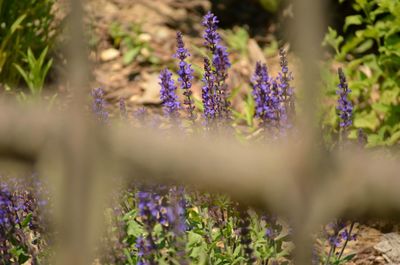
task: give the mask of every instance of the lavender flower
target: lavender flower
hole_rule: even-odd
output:
[[[140,126],[141,126],[145,125],[146,121],[146,119],[148,115],[146,108],[142,107],[137,109],[132,112],[132,117],[135,123],[135,125]]]
[[[176,89],[177,89],[174,82],[172,78],[172,73],[167,69],[165,69],[161,71],[160,76],[160,81],[159,83],[161,87],[160,93],[160,97],[162,101],[162,103],[164,107],[164,112],[166,116],[174,118],[178,117],[178,111],[180,107],[180,102],[179,104],[178,98],[176,94]]]
[[[139,215],[141,216],[142,220],[146,227],[150,230],[158,223],[164,226],[168,226],[168,213],[166,207],[162,205],[163,197],[156,192],[152,191],[139,191],[138,195],[139,201],[138,208],[139,206]]]
[[[225,82],[228,76],[227,72],[229,67],[231,66],[226,48],[218,44],[213,55],[213,65],[215,69],[216,83],[215,91],[216,95],[215,95],[218,108],[217,107],[217,112],[220,118],[225,118],[229,119],[230,115],[230,103],[228,100],[227,86]]]
[[[352,232],[355,222],[351,222],[349,230],[346,229],[347,223],[343,220],[337,220],[327,225],[324,231],[327,239],[330,246],[330,250],[327,259],[327,263],[334,254],[338,260],[343,254],[348,242],[356,239],[356,234]],[[341,248],[340,252],[336,252],[336,249],[340,247]],[[343,240],[345,242],[342,244]]]
[[[137,243],[139,254],[142,257],[139,264],[155,264],[154,259],[157,253],[158,247],[156,243],[157,239],[153,232],[155,226],[160,224],[165,234],[172,232],[178,218],[176,218],[174,209],[170,205],[168,198],[168,187],[160,185],[156,187],[152,187],[152,190],[146,189],[138,192],[138,200],[139,198],[138,207],[139,211],[138,212],[140,218],[143,223],[147,235],[142,237]]]
[[[362,147],[366,144],[368,139],[367,140],[367,136],[361,127],[357,131],[357,136],[358,144],[361,148]]]
[[[255,72],[252,79],[253,89],[252,93],[254,97],[255,103],[255,116],[260,119],[261,124],[265,127],[270,126],[278,128],[280,127],[280,122],[285,120],[286,115],[284,107],[281,102],[282,96],[282,92],[279,88],[278,83],[268,75],[268,71],[266,65],[259,62],[257,62]]]
[[[352,125],[352,115],[353,107],[351,102],[348,97],[351,91],[348,87],[347,81],[345,76],[341,68],[338,69],[338,74],[340,82],[338,86],[337,94],[339,95],[338,104],[337,109],[339,113],[338,114],[340,118],[340,128],[344,131],[346,131],[348,127]]]
[[[239,231],[240,241],[243,247],[244,252],[244,256],[247,260],[248,264],[253,264],[256,260],[256,259],[253,253],[254,251],[251,245],[252,239],[251,240],[250,227],[250,217],[246,210],[242,210],[241,209],[240,214],[239,227],[240,225]]]
[[[279,52],[281,70],[278,75],[279,85],[280,90],[281,88],[282,94],[282,98],[285,108],[286,112],[290,118],[292,120],[295,114],[295,101],[294,90],[292,86],[291,88],[290,82],[294,79],[292,74],[293,73],[289,71],[288,64],[287,55],[285,50],[281,48]]]
[[[140,236],[139,238],[138,236],[136,243],[136,247],[138,250],[138,258],[137,265],[150,265],[157,264],[154,260],[154,256],[153,258],[154,252],[154,243],[151,237],[143,238],[145,237]]]
[[[203,37],[205,40],[204,45],[214,54],[217,46],[220,40],[220,36],[216,31],[218,27],[219,20],[218,19],[214,14],[209,11],[204,17],[202,23],[202,24],[205,28],[205,33],[204,31]]]
[[[104,122],[104,123],[108,121],[109,114],[106,110],[105,108],[106,106],[106,102],[104,98],[105,94],[105,91],[101,88],[97,88],[93,90],[92,91],[93,103],[92,107],[93,111],[97,117],[99,121]]]
[[[204,116],[206,121],[206,125],[210,125],[210,124],[216,117],[216,110],[214,94],[215,77],[211,69],[210,61],[206,58],[204,58],[204,73],[205,71],[202,81],[204,82],[204,86],[202,88],[202,100],[204,108]]]
[[[340,220],[337,220],[327,225],[329,226],[327,228],[325,231],[328,241],[331,247],[339,247],[341,242],[342,242],[342,239],[340,235],[340,231],[346,226],[346,223],[344,221]]]
[[[119,101],[119,105],[120,115],[122,119],[126,119],[127,117],[127,113],[125,101],[123,98],[120,98]]]
[[[203,35],[205,42],[204,43],[207,48],[212,54],[212,63],[213,67],[212,71],[215,78],[214,83],[215,88],[213,92],[213,98],[216,100],[214,101],[216,108],[216,117],[222,119],[230,119],[230,104],[228,100],[228,97],[226,81],[228,75],[227,72],[231,64],[228,57],[228,54],[225,47],[220,44],[221,37],[217,32],[217,27],[219,22],[216,16],[210,12],[209,12],[204,16],[202,24],[205,28],[205,32]]]
[[[190,120],[195,120],[194,107],[194,102],[192,98],[192,93],[191,88],[192,84],[191,81],[193,78],[193,69],[191,68],[191,64],[189,64],[185,61],[188,56],[189,58],[190,54],[185,48],[181,32],[177,32],[177,49],[175,57],[179,59],[179,67],[178,71],[180,87],[184,90],[183,95],[186,97],[184,101],[184,105],[186,105],[186,109]]]
[[[173,210],[169,212],[174,215],[170,217],[170,222],[173,226],[174,232],[177,236],[181,234],[187,230],[185,217],[186,215],[186,208],[185,191],[184,187],[180,186],[179,187],[173,186],[170,190],[172,208],[172,209]]]
[[[34,194],[29,187],[16,180],[6,180],[0,175],[0,250],[0,264],[10,264],[11,259],[16,257],[12,253],[13,249],[20,248],[26,249],[33,264],[37,264],[37,256],[41,246],[37,244],[41,241],[40,235],[44,235],[44,231],[38,222],[40,221],[39,208],[41,201],[34,197]],[[34,241],[30,239],[32,235],[38,239]],[[34,187],[37,184],[32,183]],[[31,245],[37,245],[35,248]]]
[[[144,227],[147,232],[147,236],[138,238],[136,246],[138,249],[138,255],[139,259],[137,264],[147,264],[151,265],[156,263],[154,263],[155,252],[157,249],[152,233],[155,225],[159,222],[160,216],[160,197],[158,194],[148,191],[138,191],[138,200],[139,216],[144,225]]]
[[[170,189],[170,198],[171,208],[170,215],[171,213],[170,222],[171,227],[170,228],[173,235],[173,240],[171,241],[175,244],[177,259],[180,264],[184,265],[188,264],[186,254],[185,256],[186,237],[185,232],[187,231],[186,220],[186,213],[187,203],[185,197],[185,188],[181,186],[177,187],[175,186]]]

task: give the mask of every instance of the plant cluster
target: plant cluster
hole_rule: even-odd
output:
[[[330,28],[323,43],[332,47],[336,53],[335,60],[347,63],[345,71],[349,78],[349,84],[353,91],[351,98],[356,104],[354,110],[354,128],[350,132],[350,137],[355,138],[357,129],[362,128],[368,136],[368,146],[388,146],[396,144],[400,138],[400,111],[399,107],[400,85],[400,10],[400,2],[389,0],[355,0],[352,4],[355,14],[346,16],[343,31],[343,36],[338,34],[337,30]],[[326,120],[326,124],[334,128],[337,122],[333,110]],[[333,86],[329,86],[328,94],[333,95]]]
[[[40,92],[43,86],[43,82],[51,65],[51,61],[46,61],[47,54],[47,50],[53,48],[59,29],[55,22],[54,15],[54,0],[22,0],[20,1],[0,1],[0,84],[5,87],[10,89],[17,85],[22,77],[33,93]],[[35,60],[35,56],[41,57]]]
[[[223,195],[200,193],[181,186],[166,186],[137,184],[135,190],[125,194],[121,200],[122,211],[113,226],[123,231],[118,237],[121,244],[115,244],[112,253],[119,253],[107,259],[110,263],[125,264],[290,264],[292,246],[288,222],[270,214],[261,214],[242,206]],[[165,121],[178,129],[185,128],[182,118],[188,122],[189,126],[199,132],[202,123],[205,132],[212,130],[218,132],[231,126],[233,115],[227,82],[230,63],[226,49],[217,30],[218,18],[209,12],[205,16],[202,23],[204,27],[204,45],[209,53],[204,59],[203,85],[201,97],[202,107],[196,110],[191,86],[194,79],[189,50],[185,46],[181,32],[177,32],[177,48],[174,56],[178,62],[176,83],[171,71],[165,67],[160,74],[160,93]],[[264,137],[273,139],[282,138],[294,127],[296,110],[294,89],[291,84],[293,76],[289,69],[286,52],[280,49],[280,62],[281,70],[276,77],[270,76],[266,65],[258,62],[250,82],[252,87],[252,100],[254,104],[254,116],[258,121],[258,127],[265,132]],[[355,240],[353,221],[348,228],[348,222],[336,220],[323,229],[324,246],[331,247],[328,253],[321,249],[316,252],[315,264],[343,264],[355,255],[342,256],[349,240]],[[336,114],[339,120],[340,145],[344,144],[352,124],[353,105],[349,98],[351,92],[342,69],[338,69],[339,82],[336,92],[338,99]],[[102,89],[95,89],[93,93],[94,112],[101,121],[107,121],[108,117]],[[142,109],[134,114],[136,121],[143,120],[146,114]],[[127,117],[123,99],[120,103],[121,117]]]
[[[149,44],[149,35],[142,31],[140,24],[133,24],[128,31],[121,26],[120,24],[116,23],[112,23],[109,29],[108,33],[110,37],[112,46],[117,49],[121,51],[123,55],[123,63],[127,65],[135,61],[144,63],[149,62],[155,64],[159,62],[158,58],[152,54],[151,48]]]
[[[34,176],[31,178],[32,184],[30,188],[26,185],[16,179],[10,179],[0,176],[0,264],[8,265],[9,264],[23,264],[30,259],[31,264],[40,264],[46,259],[46,245],[45,241],[46,231],[46,219],[44,218],[46,211],[46,206],[49,200],[45,196],[47,193],[41,182]]]

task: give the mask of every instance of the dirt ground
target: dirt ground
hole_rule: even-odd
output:
[[[89,0],[85,8],[87,13],[87,21],[90,27],[91,49],[90,57],[94,66],[94,78],[93,87],[103,87],[107,92],[107,99],[116,105],[120,97],[125,99],[130,110],[144,105],[156,107],[160,104],[158,79],[159,71],[166,66],[176,69],[176,62],[172,57],[175,50],[175,36],[177,30],[183,31],[185,44],[192,54],[191,61],[196,73],[202,68],[202,54],[201,47],[203,43],[201,20],[204,13],[212,7],[208,0],[196,0],[190,1],[174,0]],[[229,84],[230,88],[239,87],[239,94],[246,94],[248,90],[250,77],[256,61],[266,62],[272,74],[276,74],[279,69],[279,60],[276,52],[267,53],[266,49],[273,44],[276,25],[260,25],[262,35],[253,35],[246,40],[245,46],[236,50],[231,50],[230,55],[233,66],[229,73]],[[378,225],[357,225],[358,237],[357,241],[350,243],[347,252],[358,254],[349,264],[389,264],[382,254],[373,247],[381,241],[383,233],[390,232],[394,229],[384,229]],[[134,60],[128,63],[124,62],[126,54],[133,49],[114,36],[110,32],[114,24],[127,33],[131,35],[132,25],[138,26],[139,30],[134,36],[142,45]],[[193,85],[195,97],[200,98],[201,82],[199,74]],[[238,111],[242,108],[240,99],[232,104]],[[289,56],[290,66],[296,65],[294,58]],[[220,29],[223,36],[228,33],[230,29]],[[291,67],[296,78],[296,67]]]
[[[190,1],[174,0],[137,0],[133,1],[127,0],[91,0],[86,7],[91,34],[95,38],[90,57],[94,63],[94,74],[95,80],[93,87],[102,86],[108,93],[107,97],[110,101],[116,103],[118,98],[124,98],[131,108],[143,105],[156,105],[160,104],[159,95],[158,75],[161,69],[167,66],[172,70],[176,70],[176,61],[173,57],[175,50],[175,37],[178,30],[183,32],[185,44],[192,55],[190,59],[194,69],[196,77],[193,86],[194,93],[197,98],[201,98],[200,92],[202,84],[199,72],[203,66],[203,46],[201,21],[205,11],[210,9],[212,4],[207,0]],[[264,36],[255,36],[248,39],[244,48],[240,49],[230,49],[230,59],[234,63],[229,72],[229,88],[240,88],[238,93],[247,94],[251,75],[256,61],[267,62],[270,72],[276,74],[279,69],[279,60],[276,52],[267,57],[263,49],[269,45],[262,46],[258,43],[269,44],[272,34],[268,34]],[[129,52],[126,47],[113,45],[110,29],[114,22],[129,33],[133,25],[139,25],[141,33],[131,35],[145,42],[145,48],[141,49],[135,60],[128,64],[124,63],[124,55]],[[220,29],[223,38],[232,31],[228,29]],[[241,110],[241,99],[233,103],[236,109]],[[273,27],[266,25],[264,32],[273,31]]]

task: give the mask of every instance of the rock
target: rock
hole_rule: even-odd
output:
[[[160,94],[159,75],[154,73],[155,74],[150,74],[144,73],[142,74],[143,78],[143,81],[139,82],[139,87],[144,91],[143,95],[139,96],[140,95],[135,95],[130,98],[130,101],[135,103],[138,104],[160,104],[161,102],[160,98]]]
[[[384,258],[391,264],[400,264],[400,235],[397,233],[387,233],[389,234],[384,234],[381,241],[373,247],[377,250],[377,251],[381,253]]]
[[[106,61],[110,61],[115,59],[120,56],[120,51],[116,49],[112,48],[110,48],[101,52],[100,57],[101,60],[105,62]]]
[[[152,38],[150,34],[146,33],[143,33],[138,36],[138,40],[142,41],[143,42],[150,42]]]
[[[154,30],[154,36],[156,41],[160,43],[164,42],[170,38],[171,38],[170,31],[165,27],[156,27]]]
[[[252,65],[256,65],[254,64],[259,61],[262,63],[266,63],[266,59],[262,50],[258,44],[254,39],[249,39],[248,44],[248,52],[250,60]]]

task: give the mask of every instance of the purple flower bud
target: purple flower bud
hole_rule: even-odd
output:
[[[251,226],[250,228],[251,221],[250,216],[246,210],[242,209],[240,211],[239,227],[239,232],[240,242],[242,245],[244,252],[244,256],[249,264],[253,264],[254,263],[256,259],[254,255],[254,251],[252,245],[252,240],[250,232],[251,230]]]
[[[164,107],[164,112],[166,116],[173,118],[177,118],[179,115],[178,111],[180,108],[180,104],[178,100],[178,98],[176,94],[176,89],[177,89],[174,82],[172,78],[172,73],[167,69],[165,69],[161,71],[160,76],[160,81],[159,83],[161,87],[160,93],[160,97],[162,101],[162,103]]]
[[[202,24],[205,28],[205,32],[204,32],[203,36],[205,40],[204,44],[213,54],[215,51],[216,47],[220,40],[220,36],[216,31],[218,27],[219,20],[218,19],[214,14],[209,11],[204,17],[202,23]]]
[[[293,73],[289,71],[288,64],[287,55],[285,50],[281,48],[279,52],[281,70],[278,75],[278,81],[279,87],[282,92],[282,100],[285,107],[285,111],[289,117],[290,121],[289,120],[290,123],[293,119],[295,114],[295,102],[294,89],[295,88],[291,87],[290,82],[294,79],[292,74]]]
[[[262,126],[266,127],[270,126],[271,127],[280,128],[282,123],[286,122],[286,114],[284,106],[282,102],[282,91],[279,87],[277,82],[269,76],[266,65],[259,62],[257,62],[255,72],[252,79],[253,89],[252,93],[255,101],[255,117],[259,118]]]
[[[125,101],[123,98],[120,98],[119,101],[119,105],[120,115],[122,119],[126,119],[127,117],[127,113]]]
[[[229,120],[231,115],[230,110],[230,103],[228,99],[228,93],[227,89],[226,80],[228,76],[227,72],[231,65],[226,48],[220,44],[221,37],[217,32],[218,20],[216,16],[209,11],[204,17],[202,25],[205,27],[205,32],[203,36],[205,40],[204,44],[207,48],[212,54],[212,63],[213,69],[210,68],[210,72],[212,71],[214,77],[213,81],[213,85],[212,96],[214,100],[214,104],[215,118]],[[210,67],[209,62],[206,62],[209,64],[204,68]]]
[[[228,76],[227,72],[231,65],[229,60],[228,55],[226,48],[218,44],[213,55],[213,65],[215,69],[213,74],[216,76],[215,91],[216,95],[215,96],[216,100],[217,112],[218,117],[222,119],[230,119],[230,103],[228,100],[228,94],[227,89],[226,80]]]
[[[105,91],[101,88],[97,88],[92,90],[93,105],[92,106],[93,111],[97,117],[99,121],[100,121],[104,123],[108,122],[109,114],[105,108],[107,104],[104,98],[105,94]]]
[[[338,86],[337,94],[339,95],[337,108],[339,117],[340,119],[340,128],[344,131],[349,127],[352,125],[352,115],[353,107],[351,102],[349,98],[349,93],[351,93],[351,91],[348,87],[347,81],[342,69],[340,67],[338,70],[338,74],[340,82]]]
[[[204,116],[207,125],[211,125],[210,124],[216,117],[216,110],[214,94],[215,86],[215,77],[211,69],[210,61],[206,58],[204,60],[204,73],[205,71],[202,81],[204,82],[204,86],[202,88],[202,100],[204,108]]]
[[[179,67],[178,72],[180,87],[184,90],[183,95],[185,96],[184,105],[186,105],[186,109],[190,120],[195,120],[194,108],[194,102],[192,98],[192,93],[191,88],[192,84],[191,82],[193,78],[193,69],[191,68],[191,64],[189,64],[185,61],[190,55],[187,49],[185,49],[183,40],[181,32],[177,32],[177,49],[175,57],[179,59]]]

